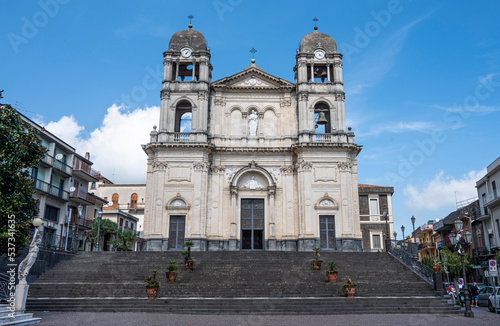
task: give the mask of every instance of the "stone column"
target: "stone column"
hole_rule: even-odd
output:
[[[231,186],[231,208],[232,212],[231,227],[231,233],[229,243],[229,250],[233,251],[238,250],[237,245],[237,214],[238,216],[237,202],[238,188],[235,186]]]
[[[330,63],[327,63],[327,78],[328,82],[332,82],[330,74],[330,67],[331,67]]]
[[[275,187],[274,187],[269,186],[268,189],[269,204],[268,208],[269,214],[269,248],[267,248],[271,251],[275,251],[276,249],[275,225],[274,219],[275,203]]]

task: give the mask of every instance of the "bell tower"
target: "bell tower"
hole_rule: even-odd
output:
[[[319,32],[316,25],[313,32],[306,35],[301,40],[299,49],[296,54],[295,79],[297,85],[299,120],[299,142],[311,142],[316,135],[346,134],[345,121],[345,111],[344,107],[345,95],[343,90],[342,71],[342,54],[338,53],[336,43],[331,36]]]
[[[209,107],[209,91],[212,66],[210,62],[210,51],[207,47],[206,40],[202,33],[192,29],[192,24],[190,23],[187,30],[180,31],[174,34],[170,40],[168,50],[163,53],[164,59],[163,85],[161,93],[161,107],[158,140],[164,142],[178,142],[176,141],[203,143],[207,142]]]

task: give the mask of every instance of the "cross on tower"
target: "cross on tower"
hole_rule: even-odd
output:
[[[317,21],[319,21],[319,19],[315,17],[314,16],[313,21],[315,22],[315,26],[314,29],[317,30],[318,29],[317,25]]]
[[[188,26],[190,28],[192,28],[191,20],[195,17],[191,14],[186,18],[189,18],[190,20],[190,22]]]

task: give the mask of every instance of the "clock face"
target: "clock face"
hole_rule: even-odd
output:
[[[181,51],[181,55],[186,58],[191,56],[191,50],[189,49],[184,49]]]
[[[325,53],[322,51],[318,51],[315,53],[315,57],[318,59],[323,59],[325,57]]]

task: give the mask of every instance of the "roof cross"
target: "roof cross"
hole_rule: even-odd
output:
[[[190,20],[190,22],[188,26],[190,28],[192,28],[192,24],[191,21],[194,17],[191,13],[187,18],[191,19]]]
[[[252,48],[249,52],[253,53],[252,54],[252,58],[251,62],[254,63],[255,63],[255,59],[254,56],[257,51],[256,49],[252,47]]]
[[[314,29],[317,30],[318,29],[317,25],[317,21],[319,21],[319,19],[315,17],[314,16],[313,21],[315,22],[315,26]]]

